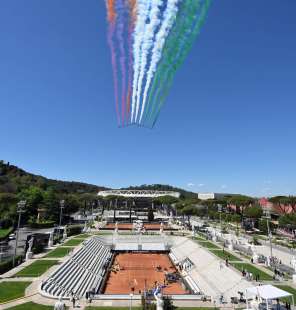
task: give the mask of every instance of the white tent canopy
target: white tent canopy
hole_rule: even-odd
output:
[[[252,287],[246,289],[246,296],[251,297],[255,296],[259,296],[263,299],[268,300],[276,299],[279,298],[292,296],[292,294],[285,291],[274,286],[270,285],[264,285],[260,286]]]

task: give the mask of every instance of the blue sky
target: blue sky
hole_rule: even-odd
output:
[[[29,171],[52,178],[81,181],[113,187],[141,184],[160,183],[175,185],[195,191],[238,192],[261,196],[280,193],[285,194],[296,193],[295,177],[296,173],[295,115],[296,81],[296,0],[254,0],[248,1],[226,0],[214,0],[206,23],[199,38],[183,66],[177,73],[172,89],[163,108],[157,124],[153,130],[135,127],[119,129],[116,124],[110,56],[106,38],[105,6],[103,0],[53,0],[49,1],[31,0],[1,1],[0,18],[1,37],[0,44],[0,133],[0,157]]]

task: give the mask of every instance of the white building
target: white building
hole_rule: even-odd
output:
[[[201,200],[217,199],[221,199],[225,197],[226,196],[231,196],[229,195],[233,196],[233,194],[219,193],[215,193],[211,192],[213,193],[198,193],[198,198]]]

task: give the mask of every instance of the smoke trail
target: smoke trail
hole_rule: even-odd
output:
[[[175,21],[177,15],[178,9],[178,4],[179,0],[168,0],[167,6],[164,13],[164,19],[162,24],[155,38],[154,46],[152,52],[151,62],[147,74],[146,83],[143,95],[143,100],[141,113],[140,118],[140,123],[141,123],[145,107],[145,105],[149,88],[155,72],[157,68],[157,65],[160,60],[162,56],[163,47],[164,47],[166,39]]]
[[[199,0],[185,0],[182,4],[177,17],[176,24],[169,35],[165,43],[163,52],[163,56],[159,65],[158,66],[149,95],[147,107],[148,112],[145,115],[145,119],[149,121],[153,113],[156,108],[155,91],[157,95],[158,93],[164,83],[166,74],[164,73],[168,67],[168,59],[172,66],[173,64],[173,59],[180,46],[182,41],[186,39],[186,28],[184,25],[191,21],[194,15],[194,10],[195,6],[199,4]]]
[[[145,33],[146,23],[147,18],[149,15],[151,4],[151,0],[138,0],[138,7],[137,20],[135,28],[134,37],[133,51],[134,59],[134,71],[133,84],[132,105],[131,122],[135,121],[134,120],[135,106],[136,99],[137,85],[141,60],[142,51],[143,35]]]
[[[144,35],[143,42],[141,62],[140,71],[137,87],[137,95],[136,109],[135,120],[137,123],[137,120],[140,104],[142,88],[143,81],[148,58],[148,54],[153,45],[153,40],[154,34],[157,28],[161,21],[160,12],[160,8],[163,4],[163,0],[152,0],[152,7],[149,16],[149,21],[150,21],[146,28]]]
[[[126,58],[124,44],[124,37],[123,37],[125,21],[125,7],[124,0],[117,0],[117,10],[118,14],[117,23],[117,39],[119,43],[120,59],[119,57],[120,62],[121,74],[121,119],[122,125],[124,125],[125,115],[125,108],[126,102],[125,104],[126,96],[126,70],[125,66],[126,62]]]
[[[149,118],[153,120],[155,114],[159,109],[160,102],[159,101],[160,92],[165,90],[168,86],[168,80],[171,73],[173,72],[175,73],[178,67],[177,65],[178,61],[181,65],[180,53],[185,47],[186,42],[189,40],[194,28],[195,22],[197,18],[197,14],[199,10],[201,3],[205,0],[189,0],[184,3],[181,9],[180,13],[177,19],[177,23],[175,28],[168,38],[164,52],[164,56],[157,70],[156,77],[153,82],[152,90],[149,95],[149,99],[151,107]]]
[[[127,117],[130,113],[130,109],[131,91],[131,86],[133,75],[133,55],[132,44],[133,42],[132,37],[132,33],[134,29],[137,16],[137,0],[129,0],[129,4],[130,14],[129,12],[130,17],[128,33],[128,51],[129,55],[128,60],[128,86],[126,102],[126,109]]]
[[[204,23],[208,9],[210,5],[211,0],[204,0],[200,12],[200,14],[196,17],[197,19],[195,23],[194,27],[189,37],[184,43],[184,48],[181,48],[181,49],[177,55],[176,61],[177,59],[177,61],[175,65],[169,74],[167,78],[167,80],[166,87],[164,87],[163,92],[160,99],[160,102],[156,111],[153,122],[152,127],[154,126],[158,118],[160,110],[162,106],[170,88],[172,84],[174,76],[176,71],[179,67],[184,61],[192,46],[196,37],[199,33],[201,28]]]
[[[116,21],[117,16],[115,6],[115,0],[106,0],[107,16],[107,17],[109,24],[107,39],[110,48],[111,54],[111,58],[113,75],[114,83],[115,102],[116,108],[117,120],[118,126],[120,123],[120,118],[118,100],[118,88],[117,69],[116,52],[115,45],[113,39],[115,31]]]

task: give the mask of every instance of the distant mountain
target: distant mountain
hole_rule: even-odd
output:
[[[39,187],[43,190],[46,190],[50,188],[54,189],[57,193],[64,194],[69,194],[96,193],[101,190],[105,190],[108,189],[104,187],[80,182],[64,181],[49,179],[45,177],[27,172],[18,167],[5,162],[2,160],[0,160],[0,193],[10,193],[15,194],[31,186]]]

